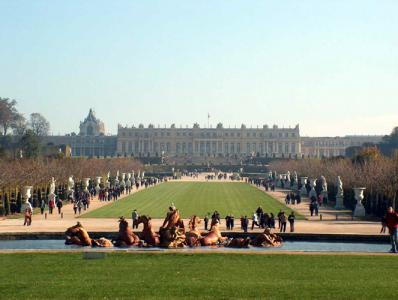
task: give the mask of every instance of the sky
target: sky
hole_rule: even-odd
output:
[[[18,100],[18,110],[28,117],[30,113],[39,112],[50,121],[52,134],[78,132],[80,123],[92,107],[105,124],[107,133],[116,134],[118,123],[129,126],[142,124],[191,126],[196,122],[202,127],[207,125],[208,113],[213,127],[219,122],[232,128],[243,123],[248,127],[277,124],[280,128],[299,125],[302,136],[340,136],[352,134],[388,134],[398,123],[398,0],[291,0],[259,1],[241,0],[176,1],[24,0],[0,0],[0,96]]]

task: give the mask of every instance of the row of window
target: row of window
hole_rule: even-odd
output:
[[[283,133],[281,132],[276,135],[271,132],[266,134],[261,132],[259,133],[254,132],[250,133],[246,133],[246,137],[278,137],[283,138],[296,137],[296,133],[289,133],[287,132]],[[240,132],[233,133],[235,132],[228,133],[228,132],[223,133],[209,132],[203,132],[198,136],[203,137],[220,137],[224,136],[229,137],[227,136],[234,137],[242,137]],[[150,136],[148,132],[141,133],[137,132],[133,133],[134,132],[128,132],[128,134],[124,131],[120,134],[124,137],[128,136],[131,137],[135,136],[136,137],[144,137],[148,138]],[[160,133],[156,132],[153,133],[153,136],[157,137],[160,136],[162,137],[167,136],[171,136],[170,132],[161,131]],[[184,136],[193,136],[193,132],[177,132],[176,135],[177,137]]]
[[[165,152],[170,153],[175,151],[176,154],[195,153],[242,153],[241,148],[243,148],[240,143],[205,142],[185,143],[177,143],[173,146],[174,151],[172,151],[171,144],[170,142],[164,143],[153,143],[153,147],[149,142],[145,141],[140,143],[137,141],[133,143],[131,141],[127,143],[124,140],[121,144],[121,153],[144,152],[144,153],[151,152],[156,152],[160,153]],[[260,152],[261,153],[296,153],[296,143],[247,143],[244,152],[248,154]]]

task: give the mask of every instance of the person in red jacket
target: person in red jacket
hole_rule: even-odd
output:
[[[390,252],[394,253],[398,253],[398,213],[394,211],[393,207],[389,207],[385,218],[386,222],[386,224],[389,230],[392,248],[391,248]]]

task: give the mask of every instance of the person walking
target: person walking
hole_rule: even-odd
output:
[[[81,213],[81,211],[83,207],[83,204],[81,200],[79,200],[77,204],[78,208],[79,216]]]
[[[259,227],[258,221],[258,217],[256,213],[257,212],[253,213],[252,220],[252,230],[253,230],[255,225]]]
[[[290,224],[290,232],[294,232],[294,231],[295,215],[293,211],[292,211],[288,217],[288,220]]]
[[[75,200],[73,203],[73,208],[75,216],[77,214],[78,206],[78,201]]]
[[[61,199],[58,199],[57,203],[58,213],[59,214],[61,214],[62,206],[63,208],[63,203]]]
[[[393,253],[397,253],[398,251],[398,213],[394,211],[393,207],[390,206],[387,213],[385,218],[386,220],[386,224],[389,230],[391,244],[391,248],[390,252]]]

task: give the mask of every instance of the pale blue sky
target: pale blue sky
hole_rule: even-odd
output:
[[[50,122],[54,134],[78,131],[79,122],[86,116],[90,107],[94,108],[98,117],[104,121],[108,132],[116,133],[118,123],[130,125],[144,124],[190,126],[196,121],[202,126],[207,123],[207,112],[211,115],[210,122],[214,127],[219,120],[226,126],[274,124],[287,127],[299,123],[302,135],[386,134],[398,123],[398,0],[355,0],[235,1],[231,0],[219,1],[78,1],[0,0],[0,96],[14,98],[19,102],[18,109],[27,115],[32,112],[41,112]]]

